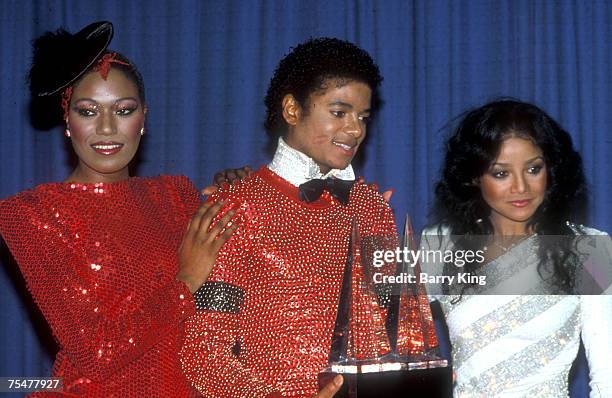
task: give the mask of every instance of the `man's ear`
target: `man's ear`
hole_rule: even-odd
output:
[[[298,122],[302,115],[301,106],[292,94],[288,94],[284,96],[282,103],[283,117],[287,124],[291,126],[295,126]]]

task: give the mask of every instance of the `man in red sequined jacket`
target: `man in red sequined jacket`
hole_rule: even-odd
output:
[[[187,321],[187,334],[181,354],[183,370],[194,386],[207,397],[311,397],[317,393],[317,375],[326,366],[352,227],[355,222],[361,236],[396,235],[394,219],[390,208],[379,193],[362,182],[356,182],[351,162],[365,137],[369,118],[376,104],[376,91],[382,79],[377,66],[365,51],[348,42],[330,38],[312,39],[296,47],[281,61],[271,81],[265,101],[267,108],[266,129],[273,135],[278,135],[278,146],[272,162],[242,181],[220,189],[209,200],[222,200],[241,217],[241,225],[219,254],[214,269],[207,282],[195,295],[198,312]]]

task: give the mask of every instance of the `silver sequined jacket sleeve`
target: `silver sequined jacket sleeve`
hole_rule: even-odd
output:
[[[591,390],[590,398],[612,397],[612,292],[608,291],[603,295],[581,296],[581,335],[589,365],[590,386]],[[585,228],[585,233],[591,236],[599,236],[597,243],[601,246],[601,250],[608,259],[612,259],[612,241],[608,235],[592,228]]]

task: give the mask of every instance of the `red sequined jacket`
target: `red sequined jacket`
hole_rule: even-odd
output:
[[[195,312],[194,298],[184,284],[174,279],[178,269],[177,252],[186,224],[200,202],[198,193],[187,178],[162,176],[157,178],[134,178],[111,184],[79,184],[59,183],[45,184],[0,202],[0,231],[24,275],[28,288],[49,324],[60,347],[53,369],[53,376],[63,377],[64,391],[55,396],[115,397],[188,397],[197,396],[181,372],[177,354],[183,339],[183,320]]]
[[[185,373],[198,390],[208,397],[230,397],[313,396],[317,391],[317,375],[327,364],[343,273],[347,258],[352,222],[356,219],[361,236],[397,234],[391,210],[380,194],[363,183],[356,183],[352,189],[349,204],[345,207],[326,192],[316,201],[309,204],[298,200],[298,189],[265,167],[249,178],[219,191],[212,199],[225,199],[242,214],[242,224],[219,253],[215,267],[207,282],[195,295],[202,293],[202,309],[187,321],[187,331],[181,359]]]

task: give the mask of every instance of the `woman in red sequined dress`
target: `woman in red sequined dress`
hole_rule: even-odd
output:
[[[220,206],[200,205],[199,194],[186,177],[163,176],[152,178],[129,177],[128,166],[137,151],[144,128],[146,109],[142,78],[132,63],[122,55],[105,50],[112,36],[112,24],[99,21],[72,35],[62,30],[44,35],[36,41],[30,80],[33,95],[61,98],[66,126],[65,135],[70,139],[79,163],[65,182],[44,184],[0,202],[0,232],[18,263],[30,291],[48,322],[60,347],[53,369],[53,376],[63,378],[63,391],[41,395],[69,397],[198,397],[182,374],[177,355],[183,339],[183,321],[195,312],[194,293],[207,278],[218,251],[236,227],[228,225],[232,214],[228,214],[209,231],[209,227]]]

